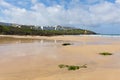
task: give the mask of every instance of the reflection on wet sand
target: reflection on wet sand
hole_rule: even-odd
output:
[[[42,44],[43,43],[49,42],[50,43],[58,43],[63,41],[59,40],[54,40],[40,39],[28,39],[18,38],[4,37],[0,37],[0,44],[10,44],[14,43],[12,44],[19,43],[30,43],[37,42]]]

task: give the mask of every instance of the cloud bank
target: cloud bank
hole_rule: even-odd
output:
[[[11,3],[5,0],[0,0],[0,21],[17,23],[21,24],[25,24],[42,25],[56,25],[60,24],[61,25],[68,25],[79,26],[83,25],[88,26],[96,26],[104,24],[119,24],[120,22],[120,0],[116,0],[113,2],[112,2],[108,0],[59,0],[52,0],[54,1],[48,0],[43,1],[41,0],[22,0],[20,1],[14,0],[14,2],[11,2]],[[15,4],[12,4],[13,3]]]

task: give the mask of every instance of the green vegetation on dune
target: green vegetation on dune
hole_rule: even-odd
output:
[[[34,35],[47,36],[62,35],[73,35],[88,34],[96,34],[94,32],[90,31],[86,31],[86,33],[83,32],[86,30],[78,29],[64,30],[44,30],[32,29],[28,27],[21,27],[21,28],[10,26],[6,26],[0,25],[0,34],[9,35]]]

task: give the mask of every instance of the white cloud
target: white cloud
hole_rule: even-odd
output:
[[[107,2],[106,2],[92,6],[90,6],[90,12],[93,16],[94,19],[98,19],[96,20],[92,20],[97,22],[96,23],[96,24],[103,23],[101,24],[108,23],[113,23],[117,21],[115,20],[119,21],[120,17],[119,18],[120,10],[119,9],[115,4]]]
[[[38,2],[37,0],[31,0],[31,3],[34,4]]]
[[[8,3],[3,0],[0,0],[0,6],[2,6],[8,8],[12,7],[12,5]]]
[[[115,2],[120,4],[120,0],[116,0]]]
[[[119,0],[115,0],[117,1],[115,3],[111,3],[106,1],[101,0],[102,2],[92,5],[85,5],[79,4],[79,0],[73,1],[71,1],[71,2],[67,9],[64,8],[64,5],[61,5],[55,4],[51,6],[47,6],[42,3],[41,3],[36,0],[31,0],[33,4],[33,6],[31,6],[31,10],[28,10],[24,8],[20,8],[8,3],[3,0],[0,0],[0,5],[1,7],[5,7],[6,8],[2,10],[2,12],[5,16],[3,17],[6,17],[4,21],[3,19],[5,18],[0,19],[0,21],[13,22],[23,24],[27,24],[44,25],[55,25],[59,24],[66,25],[75,25],[73,26],[87,25],[91,26],[103,24],[109,24],[120,23],[120,15],[119,17],[120,11],[120,5],[118,3]],[[99,0],[95,0],[91,2],[93,3]],[[88,0],[89,2],[92,0]]]

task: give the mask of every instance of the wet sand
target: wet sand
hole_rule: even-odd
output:
[[[116,79],[119,80],[120,78],[119,73],[120,75],[120,38],[110,38],[104,37],[84,36],[57,36],[51,37],[31,36],[11,36],[1,35],[0,40],[0,80],[112,80]],[[80,65],[87,64],[87,68],[85,68],[74,71],[69,71],[66,69],[61,69],[57,66],[60,64],[76,65]],[[114,54],[110,56],[104,56],[97,54],[101,52],[110,52]],[[61,44],[65,42],[69,42],[73,44],[74,45],[66,46],[62,46]]]

